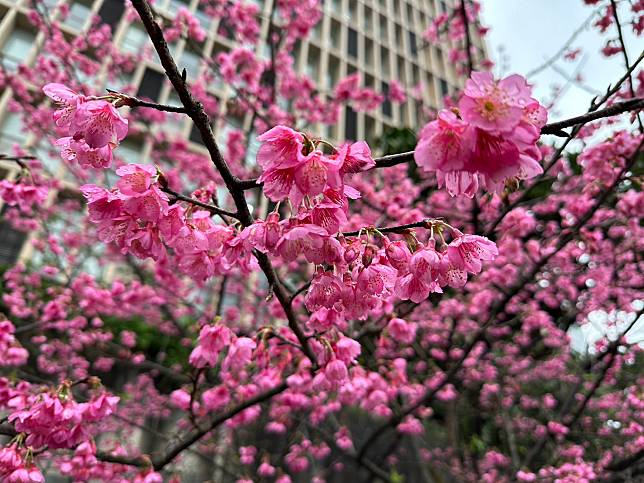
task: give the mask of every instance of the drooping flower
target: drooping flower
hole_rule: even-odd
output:
[[[43,88],[43,92],[58,104],[59,109],[54,112],[54,119],[58,127],[69,127],[75,115],[78,105],[85,100],[84,96],[78,94],[64,85],[56,83],[48,83]]]
[[[262,143],[257,152],[257,162],[264,170],[268,170],[272,168],[285,168],[293,166],[299,163],[298,156],[302,152],[304,139],[302,134],[288,127],[278,125],[265,132],[256,139]]]
[[[458,236],[450,243],[447,250],[450,262],[456,266],[474,274],[480,273],[482,266],[481,260],[493,260],[498,254],[498,249],[495,243],[485,237],[474,235],[463,234],[459,232]]]
[[[109,102],[102,100],[90,100],[79,105],[74,116],[71,128],[75,138],[79,136],[83,138],[89,147],[95,149],[100,148],[109,144],[117,145],[127,135],[128,129],[128,121],[122,117],[113,105]]]

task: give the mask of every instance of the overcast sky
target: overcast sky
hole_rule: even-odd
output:
[[[483,22],[491,28],[487,38],[489,51],[496,64],[495,74],[519,73],[525,75],[556,53],[593,12],[594,8],[586,5],[580,0],[481,0]],[[608,38],[617,37],[614,26],[604,35],[600,35],[596,29],[588,25],[571,44],[572,48],[582,48],[582,52],[574,63],[560,59],[555,65],[572,77],[579,70],[589,88],[602,93],[610,83],[619,79],[624,71],[621,54],[607,59],[599,53]],[[593,95],[575,86],[570,86],[549,116],[552,121],[586,112]],[[528,79],[534,84],[536,97],[543,101],[550,99],[553,85],[565,86],[567,81],[551,67]],[[644,38],[636,39],[632,33],[631,28],[627,27],[627,45],[631,60],[636,58],[644,47]],[[625,5],[619,11],[622,19],[628,19],[628,12]],[[499,52],[499,48],[503,48],[503,56]]]

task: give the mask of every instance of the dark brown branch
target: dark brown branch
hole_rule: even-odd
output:
[[[602,110],[599,110],[582,115],[567,119],[563,121],[552,123],[545,126],[541,129],[541,134],[555,134],[565,128],[572,127],[577,125],[586,123],[603,118],[610,117],[631,111],[636,111],[644,109],[644,99],[640,98],[636,98],[616,103]]]
[[[388,227],[376,228],[379,232],[384,233],[404,233],[410,229],[419,228],[430,228],[433,222],[434,224],[438,220],[430,219],[424,219],[424,220],[417,222],[402,225],[392,226]],[[343,236],[348,237],[354,237],[359,235],[360,231],[356,230],[357,231],[345,232],[344,231]],[[362,230],[365,232],[370,229],[368,228]]]
[[[227,216],[235,218],[238,218],[236,213],[222,209],[214,205],[208,204],[195,199],[176,192],[168,188],[163,188],[163,191],[171,195],[177,200],[183,201],[205,209],[214,214]]]
[[[187,114],[186,108],[179,106],[174,106],[161,104],[153,102],[145,101],[136,97],[121,93],[110,89],[106,89],[109,93],[118,95],[121,99],[120,105],[124,105],[130,107],[142,107],[151,108],[156,110],[165,112],[182,113]]]
[[[163,456],[157,459],[153,459],[153,468],[158,471],[162,469],[171,462],[182,452],[187,449],[217,427],[246,409],[270,399],[284,391],[288,388],[287,382],[283,382],[273,388],[245,401],[230,409],[222,413],[210,422],[206,427],[192,433],[184,438],[175,445]]]
[[[2,423],[4,424],[0,424],[0,435],[12,437],[16,436],[17,434],[12,424],[6,423]]]
[[[472,44],[471,40],[470,33],[469,23],[467,15],[466,0],[461,0],[460,5],[460,15],[462,16],[465,36],[465,45],[467,56],[467,68],[466,73],[469,78],[474,69],[474,65],[471,49]]]
[[[624,59],[624,63],[627,70],[630,70],[630,63],[628,54],[622,30],[622,26],[617,11],[618,7],[615,0],[610,0],[613,16],[618,33],[618,37],[622,54]],[[632,75],[629,74],[628,80],[628,84],[631,97],[636,98]],[[639,127],[640,133],[644,133],[644,126],[638,114],[636,115]]]

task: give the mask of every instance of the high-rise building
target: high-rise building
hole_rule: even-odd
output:
[[[349,107],[343,108],[339,123],[319,132],[331,139],[364,139],[373,142],[387,126],[405,126],[416,129],[422,121],[422,106],[438,107],[443,96],[457,88],[459,82],[444,45],[426,45],[421,34],[436,15],[447,10],[452,0],[324,0],[322,19],[307,39],[295,45],[294,53],[296,70],[313,78],[322,92],[329,90],[343,77],[359,71],[364,85],[386,94],[393,78],[407,88],[422,85],[422,101],[410,96],[403,104],[394,104],[387,100],[375,112],[357,112]],[[61,24],[68,35],[83,35],[96,15],[112,28],[114,41],[123,52],[140,52],[150,41],[141,25],[128,21],[123,0],[36,0],[41,8],[54,18],[60,18],[60,5],[66,2],[69,13]],[[196,78],[205,66],[199,61],[235,47],[233,37],[223,23],[206,14],[199,0],[158,0],[154,5],[155,11],[171,20],[180,7],[189,7],[209,33],[201,44],[180,39],[170,46],[180,68],[186,68],[188,78]],[[27,19],[30,0],[0,0],[0,59],[6,71],[15,71],[19,65],[33,63],[44,41],[44,33],[37,31]],[[64,176],[60,160],[50,155],[49,142],[23,133],[20,115],[9,111],[8,105],[12,96],[11,88],[0,93],[0,153],[10,153],[12,145],[18,144],[36,153],[54,175]],[[161,103],[178,105],[179,101],[166,80],[161,65],[152,59],[138,64],[130,75],[108,83],[105,70],[92,83],[116,90],[126,85],[134,86],[134,93]],[[24,250],[26,234],[14,231],[0,216],[0,265],[13,263]],[[118,148],[118,154],[131,162],[142,162],[150,155],[151,144],[130,136]],[[223,112],[222,121],[215,126],[218,139],[224,140],[230,127],[249,129],[252,122],[250,114],[242,117]],[[171,116],[171,129],[193,142],[194,149],[201,149],[199,135],[186,116]],[[271,11],[276,0],[252,0],[260,7],[262,38],[267,38]],[[226,100],[234,96],[234,92],[222,83],[215,83],[209,88],[220,101],[221,109],[226,109]],[[0,161],[0,178],[14,178],[18,169],[14,163]],[[268,47],[259,41],[260,55],[268,55]],[[473,39],[480,49],[479,39]]]

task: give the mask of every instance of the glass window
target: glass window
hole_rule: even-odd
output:
[[[388,30],[387,19],[386,17],[381,15],[380,18],[380,35],[382,40],[385,41],[388,39]]]
[[[90,6],[84,4],[79,2],[75,2],[70,6],[69,14],[65,20],[64,24],[74,29],[79,30],[83,30],[84,27],[91,14],[91,10]]]
[[[194,81],[198,77],[200,69],[201,63],[201,59],[199,55],[190,50],[187,50],[187,45],[185,49],[181,56],[181,59],[178,63],[179,68],[180,72],[184,67],[186,69],[187,77],[188,82]]]
[[[17,260],[23,245],[27,238],[27,233],[20,231],[14,229],[9,222],[4,220],[4,213],[7,208],[6,204],[0,211],[0,240],[3,240],[0,244],[0,268],[13,265]]]
[[[354,28],[349,27],[348,32],[348,42],[347,51],[348,55],[356,59],[358,55],[358,33]]]
[[[381,86],[382,94],[385,96],[385,100],[382,105],[382,112],[384,116],[391,117],[392,115],[392,105],[390,100],[388,96],[389,90],[389,86],[387,82],[382,82]]]
[[[444,79],[440,78],[439,80],[439,84],[441,95],[441,97],[447,96],[449,93],[449,87],[447,81]]]
[[[366,65],[371,66],[373,65],[374,48],[373,41],[370,39],[365,39],[365,61]]]
[[[135,54],[140,53],[144,46],[148,40],[147,34],[142,28],[132,25],[128,29],[122,42],[121,49],[125,52]]]
[[[332,20],[331,22],[330,41],[330,45],[334,48],[339,50],[341,46],[341,26],[339,22]]]
[[[27,136],[23,129],[23,123],[19,114],[15,113],[7,113],[0,127],[0,153],[11,153],[13,144],[22,145],[24,142]]]
[[[25,62],[28,58],[35,40],[35,34],[28,30],[18,27],[12,31],[2,48],[2,61],[4,66],[10,71],[15,71],[19,65]]]
[[[104,23],[109,25],[114,30],[116,26],[119,22],[123,14],[125,7],[123,0],[104,0],[98,13],[99,16]]]
[[[117,150],[115,150],[115,154],[123,160],[131,164],[140,162],[141,156],[142,146],[140,142],[135,140],[131,138],[126,138],[119,146]]]
[[[339,60],[331,56],[329,59],[326,78],[327,80],[327,88],[332,89],[335,85],[339,79],[340,65]]]
[[[154,70],[148,68],[145,71],[136,96],[148,98],[154,101],[158,101],[161,90],[163,86],[164,76],[163,74]]]
[[[365,31],[369,34],[370,34],[373,28],[373,24],[372,19],[373,15],[371,14],[373,13],[371,9],[367,7],[366,6],[364,10],[363,21],[363,27]]]
[[[357,136],[357,124],[358,120],[357,113],[350,107],[346,105],[345,114],[345,139],[350,140],[356,140]]]
[[[169,0],[168,4],[167,9],[170,13],[175,14],[181,7],[188,8],[189,6],[189,1],[187,0]]]
[[[391,76],[391,70],[390,61],[389,50],[384,47],[381,47],[381,51],[380,52],[381,58],[380,62],[382,70],[383,75],[387,77]]]
[[[306,69],[306,74],[312,79],[316,81],[318,80],[320,63],[320,55],[319,50],[311,47],[309,49],[307,62]]]
[[[416,36],[414,32],[408,31],[409,39],[410,50],[413,55],[416,55],[418,51],[417,46],[417,41]]]

